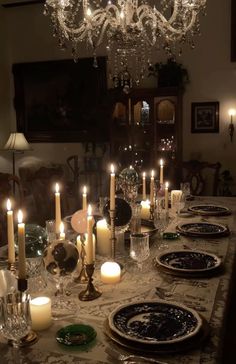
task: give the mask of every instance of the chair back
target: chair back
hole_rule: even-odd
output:
[[[182,162],[182,169],[183,169],[182,173],[183,177],[182,178],[183,182],[189,182],[190,184],[191,194],[196,195],[211,195],[215,196],[217,195],[219,179],[219,174],[221,166],[220,162],[215,163],[211,163],[202,161],[194,160],[191,160]]]

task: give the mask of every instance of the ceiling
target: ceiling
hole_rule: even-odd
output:
[[[46,1],[44,0],[0,0],[0,5],[7,8],[12,7],[25,6],[34,4],[43,3]]]

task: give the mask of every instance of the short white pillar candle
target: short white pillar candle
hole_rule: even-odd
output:
[[[141,219],[148,220],[149,220],[150,216],[150,201],[148,200],[144,200],[146,201],[141,201]]]
[[[120,282],[121,276],[121,272],[119,264],[118,264],[115,262],[106,262],[102,264],[101,269],[101,281],[104,283],[110,284],[114,284]]]
[[[51,308],[51,299],[47,297],[37,297],[33,299],[32,299],[30,303],[30,309],[32,324],[32,329],[36,331],[38,331],[46,329],[50,326],[52,321]]]

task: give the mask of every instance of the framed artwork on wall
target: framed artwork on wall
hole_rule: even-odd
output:
[[[98,57],[98,68],[93,68],[93,58],[85,58],[81,59],[76,63],[72,60],[65,60],[14,64],[13,69],[15,92],[15,96],[14,103],[16,111],[17,123],[17,130],[24,133],[29,142],[87,142],[92,141],[101,142],[105,142],[109,140],[109,120],[110,114],[107,90],[106,61],[106,57]]]
[[[192,103],[191,116],[191,132],[194,133],[218,133],[219,131],[219,102],[201,102],[197,103]]]

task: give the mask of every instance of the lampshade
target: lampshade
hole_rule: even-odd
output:
[[[5,150],[16,151],[24,151],[31,150],[31,148],[25,137],[23,133],[11,133],[3,149]]]

